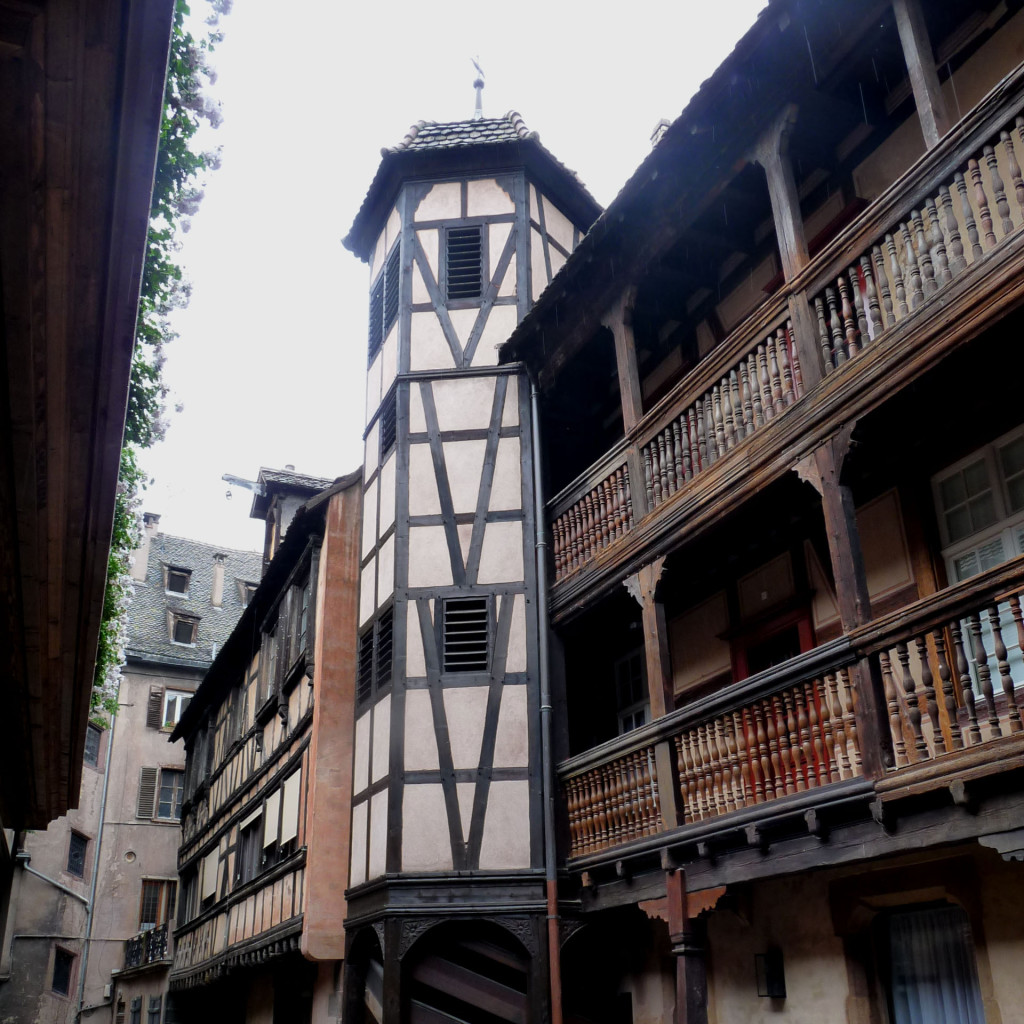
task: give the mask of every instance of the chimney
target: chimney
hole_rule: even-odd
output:
[[[160,515],[153,513],[143,513],[143,531],[140,545],[133,553],[134,561],[130,571],[131,578],[140,582],[144,582],[147,574],[149,553],[151,542],[158,532]]]
[[[669,120],[660,118],[650,136],[652,149],[656,147],[671,124]]]
[[[213,557],[213,571],[211,591],[211,605],[216,608],[221,608],[223,604],[223,599],[225,572],[225,562],[227,555],[220,553],[216,553]]]

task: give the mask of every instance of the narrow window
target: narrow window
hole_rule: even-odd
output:
[[[160,786],[157,810],[157,818],[180,820],[183,791],[184,772],[176,769],[162,769],[160,775]]]
[[[172,880],[155,880],[147,879],[143,880],[140,900],[139,931],[151,930],[172,920],[175,911],[177,883]]]
[[[255,819],[242,828],[239,835],[237,859],[238,865],[237,871],[239,883],[243,883],[255,877],[259,870],[262,853],[261,845],[262,823],[262,815],[258,814]]]
[[[179,568],[167,567],[166,572],[166,581],[165,588],[167,593],[184,596],[188,596],[191,575],[191,571]]]
[[[488,666],[489,644],[489,600],[485,597],[448,599],[443,602],[443,659],[445,672],[459,672],[486,671]]]
[[[357,668],[357,702],[362,702],[391,684],[392,677],[393,627],[393,608],[388,608],[368,630],[360,637]]]
[[[446,296],[448,301],[478,299],[482,293],[482,225],[475,225],[467,227],[452,228],[447,231],[446,240]]]
[[[75,956],[71,953],[61,948],[57,947],[54,954],[54,962],[51,988],[53,992],[65,996],[69,994],[71,985],[71,977]]]
[[[87,727],[84,757],[84,763],[97,768],[99,764],[99,754],[102,731],[96,726],[90,723]]]
[[[374,639],[374,628],[372,627],[360,637],[359,643],[357,677],[357,701],[361,702],[369,698],[373,690],[373,661]]]
[[[67,872],[78,877],[83,877],[85,872],[85,863],[88,844],[87,838],[76,832],[71,832],[70,837],[67,864]]]

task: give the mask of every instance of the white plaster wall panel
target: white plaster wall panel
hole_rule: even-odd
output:
[[[376,543],[377,495],[377,481],[375,480],[364,490],[362,520],[362,557],[366,556]]]
[[[369,477],[377,468],[379,456],[379,420],[373,426],[369,428],[366,434],[364,450],[364,479]]]
[[[487,870],[522,868],[530,867],[529,782],[525,781],[492,781],[490,785],[480,853],[480,869]]]
[[[457,182],[435,184],[420,202],[415,212],[415,222],[420,222],[441,219],[457,218],[461,216],[461,185]]]
[[[535,302],[548,283],[547,273],[542,236],[536,228],[531,227],[530,238],[531,264],[531,285],[532,298]]]
[[[386,230],[380,233],[376,242],[372,259],[370,266],[370,282],[371,286],[377,275],[382,268],[386,249]]]
[[[520,448],[519,437],[499,438],[497,448],[489,507],[489,511],[514,510],[522,507]]]
[[[391,713],[391,697],[389,693],[377,703],[373,709],[371,772],[371,782],[376,782],[388,775],[389,767],[389,760]]]
[[[409,587],[422,587],[450,585],[453,581],[450,559],[445,532],[443,526],[412,526],[409,531],[409,548],[408,583]]]
[[[427,286],[424,280],[419,261],[418,259],[414,259],[411,268],[411,294],[412,302],[416,304],[425,304],[430,303],[431,299]],[[421,235],[432,235],[436,232],[421,232]]]
[[[464,567],[468,564],[470,548],[472,542],[473,524],[458,524],[456,528]]]
[[[489,688],[485,686],[453,687],[444,690],[444,702],[454,769],[476,769],[479,765]]]
[[[443,442],[444,461],[455,513],[475,512],[486,451],[486,441],[482,439],[462,441]]]
[[[531,182],[529,185],[529,209],[528,211],[530,219],[538,222],[539,214],[538,194],[535,186]]]
[[[411,433],[422,433],[427,431],[420,387],[416,382],[410,386],[409,419],[409,429]]]
[[[475,367],[497,364],[499,347],[506,342],[513,332],[517,324],[517,308],[513,305],[499,305],[493,307],[485,325],[471,365]]]
[[[525,595],[517,594],[513,598],[513,607],[506,663],[506,673],[524,672],[527,670],[526,611]]]
[[[439,429],[443,432],[470,429],[486,429],[489,424],[491,408],[493,404],[495,381],[492,376],[438,380],[433,383],[433,394]]]
[[[360,584],[359,613],[360,627],[372,616],[375,608],[375,597],[374,588],[376,573],[376,559],[372,558],[361,571]]]
[[[559,250],[552,247],[549,250],[549,255],[551,266],[552,277],[557,274],[566,261],[566,257]]]
[[[498,768],[527,767],[529,762],[527,694],[525,685],[505,685],[503,689],[493,753],[493,767]]]
[[[388,828],[387,817],[388,791],[385,789],[371,797],[370,804],[368,878],[375,878],[384,874],[386,870],[386,851]]]
[[[380,486],[380,511],[379,536],[383,535],[395,520],[396,508],[395,486],[396,472],[396,460],[394,448],[381,469],[379,478]]]
[[[463,841],[468,843],[471,829],[473,804],[475,796],[476,783],[472,782],[456,783],[456,790],[462,831]]]
[[[479,584],[518,582],[523,580],[522,524],[518,522],[492,523],[486,525],[482,547],[478,579]]]
[[[409,679],[425,677],[426,673],[425,659],[419,617],[418,604],[410,603],[406,608],[406,659],[405,674]]]
[[[544,212],[544,224],[548,235],[569,252],[573,249],[573,225],[569,220],[551,201],[548,197],[544,196],[542,200]]]
[[[517,272],[517,262],[515,252],[513,252],[510,258],[508,266],[505,273],[499,283],[497,293],[497,297],[507,297],[515,295],[518,287]],[[495,265],[492,263],[492,272]]]
[[[501,423],[502,426],[517,426],[519,422],[518,393],[518,377],[509,375],[507,379],[506,394]]]
[[[425,257],[428,270],[428,276],[432,278],[435,283],[439,280],[439,246],[440,234],[437,229],[422,229],[415,232]],[[430,302],[429,294],[423,300],[414,299],[414,301]]]
[[[455,366],[453,358],[441,324],[436,313],[431,311],[412,312],[410,319],[410,369],[414,371],[432,369],[449,369]]]
[[[512,229],[512,223],[499,223],[490,225],[488,233],[489,266],[492,279],[497,272],[504,249]],[[508,267],[499,284],[497,294],[501,296],[514,294],[515,288],[514,255]]]
[[[409,514],[414,516],[439,514],[441,510],[432,456],[429,443],[415,443],[409,445]],[[418,389],[414,386],[413,393],[418,393]]]
[[[467,210],[468,216],[480,216],[510,214],[515,212],[514,203],[509,195],[495,179],[478,179],[467,182]]]
[[[449,309],[449,317],[463,352],[466,348],[480,313],[478,308]]]
[[[436,738],[434,730],[429,690],[411,689],[405,693],[404,771],[435,770],[439,769],[439,762]]]
[[[395,547],[395,539],[393,534],[381,547],[378,556],[378,604],[382,606],[394,591],[395,583],[394,553]]]
[[[385,254],[389,254],[392,247],[399,238],[401,227],[400,215],[397,206],[390,213],[385,229],[386,242],[385,243]]]
[[[397,374],[398,335],[398,319],[396,319],[392,326],[382,347],[380,355],[381,361],[381,396],[386,395]]]
[[[370,724],[372,715],[367,711],[357,719],[355,727],[353,765],[353,793],[360,793],[367,787],[369,780]]]
[[[377,353],[367,372],[366,411],[366,423],[370,421],[380,405],[381,354]]]
[[[405,785],[403,793],[402,814],[403,823],[402,864],[402,871],[436,871],[452,869],[453,863],[447,813],[443,791],[439,783]]]

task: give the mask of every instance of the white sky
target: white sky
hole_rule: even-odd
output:
[[[657,119],[674,118],[754,20],[764,0],[727,0],[717,3],[647,0],[605,5],[530,0],[502,6],[469,0],[379,4],[313,0],[283,6],[270,0],[238,0],[222,22],[225,38],[212,57],[225,120],[207,144],[223,146],[223,166],[208,176],[206,196],[180,253],[193,289],[192,302],[174,321],[180,336],[168,347],[165,374],[171,392],[168,436],[143,461],[153,481],[143,498],[143,510],[160,513],[162,531],[233,547],[261,548],[262,525],[248,518],[252,494],[221,481],[223,472],[253,479],[261,465],[334,478],[361,462],[368,269],[341,245],[377,168],[381,147],[396,144],[416,119],[443,121],[469,118],[474,106],[472,56],[478,56],[487,77],[485,116],[517,109],[551,152],[578,173],[601,204],[607,205],[647,152]],[[193,11],[205,14],[205,0],[193,0]]]

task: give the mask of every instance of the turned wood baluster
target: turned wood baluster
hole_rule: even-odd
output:
[[[914,746],[918,761],[928,758],[927,745],[924,740],[921,723],[922,717],[916,689],[916,682],[910,667],[910,658],[908,644],[901,641],[897,646],[897,656],[899,661],[901,674],[901,682],[906,698],[907,713],[909,718],[914,739]]]
[[[987,609],[994,640],[994,652],[1004,695],[1007,701],[1010,733],[1020,732],[1023,728],[1020,711],[1017,703],[1013,680],[1010,672],[1007,651],[1002,638],[1002,630],[998,606],[994,604]]]
[[[904,254],[910,286],[909,304],[911,311],[919,307],[924,300],[924,293],[921,278],[921,273],[911,234],[907,224],[903,222],[900,226],[900,231],[903,243]]]
[[[830,767],[830,761],[825,751],[819,706],[820,680],[814,680],[805,682],[805,697],[808,719],[808,726],[810,733],[813,750],[815,769],[818,785],[824,785],[832,781]]]
[[[722,395],[717,385],[712,391],[712,402],[716,458],[722,457],[727,450],[724,425],[724,416],[722,408]]]
[[[748,361],[748,373],[754,424],[756,429],[764,425],[765,418],[762,406],[759,364],[756,349]]]
[[[993,224],[987,196],[985,191],[980,168],[978,161],[973,158],[968,161],[968,171],[973,186],[975,203],[978,209],[978,222],[984,237],[985,246],[991,249],[996,243],[996,239],[993,229]]]
[[[837,368],[848,359],[844,339],[843,325],[839,317],[836,295],[832,288],[826,288],[826,299],[829,310],[829,326],[832,339],[833,361]]]
[[[706,423],[703,400],[697,399],[695,403],[695,422],[697,431],[699,462],[700,469],[703,470],[709,466],[709,462],[706,429]]]
[[[694,765],[694,778],[696,786],[695,795],[695,805],[699,820],[703,820],[709,816],[710,805],[708,801],[707,782],[705,774],[706,767],[700,743],[700,732],[699,727],[690,731],[688,737],[691,747]]]
[[[847,273],[858,331],[858,343],[860,350],[866,346],[870,338],[868,324],[866,316],[864,298],[861,292],[861,285],[859,272],[857,266],[849,267]]]
[[[771,702],[775,719],[778,744],[785,793],[790,794],[796,791],[796,773],[792,748],[790,740],[791,732],[786,709],[780,694],[772,695]]]
[[[577,503],[569,510],[571,518],[572,546],[572,566],[575,571],[582,563],[581,517],[580,503]]]
[[[774,710],[769,700],[760,702],[763,708],[768,752],[770,760],[770,775],[773,785],[773,796],[777,798],[785,795],[786,790],[778,738],[780,732]]]
[[[728,378],[723,378],[718,385],[718,393],[720,397],[722,420],[722,432],[724,439],[726,452],[734,447],[736,442],[730,388]]]
[[[641,452],[643,462],[644,482],[648,505],[649,509],[654,507],[653,476],[653,469],[651,459],[651,445],[642,446]]]
[[[896,763],[897,766],[906,765],[907,757],[904,741],[901,715],[890,658],[887,650],[879,653],[879,659],[885,694]]]
[[[949,626],[953,644],[953,649],[960,692],[968,712],[968,731],[972,743],[982,743],[982,738],[976,712],[976,700],[963,638],[959,621],[954,621]]]
[[[642,765],[639,752],[633,752],[624,759],[623,771],[626,788],[626,803],[628,823],[627,836],[631,839],[647,834],[644,800],[642,788],[643,784]]]
[[[840,295],[845,343],[845,350],[847,358],[852,359],[859,351],[859,333],[854,316],[853,308],[851,303],[848,284],[844,277],[840,276],[837,280]]]
[[[562,550],[561,527],[561,519],[557,518],[552,525],[552,539],[553,561],[556,580],[560,578],[562,569]]]
[[[941,205],[944,222],[945,232],[948,237],[947,251],[949,259],[949,269],[954,277],[960,274],[967,267],[958,222],[954,213],[953,202],[949,188],[945,185],[939,188],[939,200]]]
[[[1003,131],[1000,136],[1006,155],[1007,163],[1014,189],[1019,214],[1024,220],[1024,180],[1019,163],[1016,157],[1013,141],[1009,132]],[[1018,123],[1022,120],[1018,118]]]
[[[719,718],[707,724],[708,743],[712,751],[713,782],[719,813],[735,809],[730,797],[730,780],[724,756],[724,743],[721,733],[721,722]]]
[[[1018,640],[1018,644],[1021,650],[1024,651],[1024,617],[1022,617],[1021,603],[1018,595],[1014,595],[1009,598],[1009,603],[1013,620],[1015,625]],[[1018,119],[1019,124],[1022,119]]]
[[[611,524],[613,540],[618,540],[623,534],[623,510],[620,475],[620,470],[616,469],[612,474],[609,480],[609,485],[611,496],[611,514],[612,520]]]
[[[838,672],[827,674],[825,678],[828,689],[829,703],[833,728],[832,733],[834,745],[833,751],[838,771],[841,779],[847,779],[853,774],[848,756],[847,743],[841,699],[839,693]]]
[[[634,524],[632,499],[631,498],[631,487],[628,469],[624,471],[624,488],[626,508],[626,521],[630,530]]]
[[[737,711],[733,711],[729,719],[727,736],[729,740],[730,758],[733,765],[734,784],[739,795],[739,805],[744,807],[750,805],[752,790],[749,766],[746,754],[746,736],[743,724],[742,715]]]
[[[570,833],[570,856],[577,855],[579,844],[578,840],[577,799],[574,779],[568,779],[565,784],[566,804]]]
[[[587,852],[594,852],[600,848],[601,837],[599,829],[599,798],[597,773],[593,771],[584,776],[584,784],[586,796],[585,805],[585,822],[587,834]]]
[[[897,254],[895,240],[892,234],[886,234],[885,241],[890,261],[890,268],[900,319],[909,313],[906,297],[906,291],[901,268]]]
[[[737,441],[741,440],[752,431],[752,426],[748,421],[747,414],[748,410],[744,408],[739,368],[730,371],[729,377],[735,430],[737,437]]]
[[[781,377],[782,396],[784,405],[787,406],[796,400],[796,396],[792,370],[789,358],[789,346],[787,337],[784,328],[777,329],[775,346],[779,362]]]
[[[656,794],[657,781],[649,751],[644,750],[640,755],[643,777],[644,810],[651,831],[657,831],[659,827],[659,809]]]
[[[1008,200],[1006,196],[1004,183],[999,171],[997,157],[993,146],[988,145],[983,148],[983,155],[989,170],[990,178],[996,206],[996,210],[1000,219],[1001,230],[1004,237],[1013,231],[1013,227]]]
[[[595,542],[598,549],[604,549],[609,543],[608,528],[608,509],[604,482],[598,484],[594,492],[595,496],[594,502],[597,518],[595,525]]]
[[[802,758],[802,766],[806,779],[806,783],[809,788],[815,787],[818,783],[811,735],[809,718],[805,692],[801,685],[797,685],[793,693],[796,716],[797,732]]]
[[[834,370],[831,339],[825,317],[824,303],[820,297],[816,297],[814,301],[819,331],[819,342],[826,375]]]
[[[585,515],[585,520],[584,555],[587,560],[591,559],[596,553],[594,527],[594,512],[592,494],[587,494],[584,499]]]
[[[880,246],[875,244],[872,249],[872,258],[874,265],[876,286],[880,293],[882,306],[885,312],[885,326],[893,326],[896,322],[892,297],[886,272],[886,264],[885,257]]]
[[[686,772],[681,782],[681,788],[685,788],[684,798],[686,802],[691,821],[701,821],[701,809],[698,796],[697,773],[697,763],[692,742],[692,733],[688,732],[682,735],[678,739],[686,764]]]
[[[741,713],[741,721],[745,730],[744,760],[748,767],[750,777],[752,798],[757,804],[765,801],[765,785],[758,744],[758,737],[753,710],[748,709],[745,713]]]
[[[768,362],[764,344],[759,344],[756,349],[760,399],[763,415],[766,422],[774,417],[774,410],[772,401]]]
[[[675,460],[674,465],[677,487],[681,487],[685,480],[689,479],[689,458],[688,445],[683,439],[684,424],[679,417],[672,421],[671,427]]]
[[[854,769],[854,774],[859,777],[862,773],[862,759],[860,750],[856,717],[854,709],[854,697],[847,668],[840,668],[837,673],[838,680],[842,688],[844,708],[844,727],[847,739],[849,754],[849,759]]]
[[[622,820],[622,834],[623,840],[628,840],[637,836],[640,830],[641,820],[637,780],[633,776],[632,770],[633,764],[633,755],[627,755],[616,762],[618,775],[621,782],[620,813]]]
[[[707,778],[712,814],[720,814],[725,812],[726,808],[724,792],[722,788],[722,778],[721,765],[718,755],[713,723],[709,722],[702,725],[700,731],[707,754]]]
[[[936,753],[944,753],[946,749],[939,716],[933,677],[925,637],[915,637],[914,641],[921,669],[921,681],[926,703],[926,710],[932,726],[933,736],[933,743]]]
[[[714,389],[705,396],[705,428],[709,461],[708,465],[713,465],[719,458],[718,446],[716,435]]]
[[[712,745],[709,741],[708,727],[705,723],[697,727],[698,742],[701,755],[705,802],[710,817],[720,813],[719,800],[719,795],[715,782],[715,765]]]
[[[796,398],[801,398],[804,394],[804,387],[801,366],[797,349],[792,320],[787,320],[786,327],[787,350],[792,370]]]
[[[753,406],[749,378],[748,361],[744,361],[739,364],[740,388],[741,400],[743,411],[743,418],[746,428],[747,437],[753,433],[756,427],[753,411]]]
[[[994,738],[1002,735],[995,704],[994,695],[988,663],[988,658],[983,639],[980,612],[975,612],[968,617],[968,628],[979,685],[988,713],[988,721]]]
[[[589,808],[589,793],[584,779],[578,777],[574,780],[577,796],[577,817],[579,853],[589,852],[591,846],[590,839]]]
[[[972,259],[980,258],[984,253],[979,240],[978,231],[969,197],[967,184],[964,175],[958,172],[954,177],[954,181],[961,200],[961,207],[968,238],[971,246]]]
[[[742,787],[737,788],[738,776],[738,765],[735,759],[735,742],[730,745],[731,717],[727,715],[723,718],[716,719],[715,728],[722,761],[723,785],[725,791],[727,805],[732,809],[742,808]]]
[[[700,471],[701,466],[700,461],[700,443],[697,424],[697,415],[692,407],[686,411],[687,423],[687,430],[689,438],[690,452],[690,464],[692,476],[696,476]]]
[[[675,491],[674,466],[674,456],[669,447],[670,437],[664,430],[657,435],[658,453],[659,463],[661,474],[662,498],[666,499]]]
[[[693,818],[688,800],[686,760],[681,736],[677,735],[673,741],[676,757],[676,773],[679,784],[678,799],[680,823],[691,823]]]
[[[769,336],[766,343],[766,347],[769,363],[769,371],[773,408],[775,413],[781,413],[785,407],[784,403],[781,377],[775,343],[773,339]]]
[[[934,260],[936,278],[941,286],[951,282],[953,276],[949,267],[947,252],[938,209],[934,199],[929,198],[926,202],[926,207],[929,219],[929,228],[930,244]]]
[[[764,709],[762,702],[758,702],[754,705],[753,712],[756,726],[757,748],[757,753],[760,763],[764,789],[764,800],[770,800],[775,797],[775,781],[773,776],[767,727],[765,721]]]
[[[656,438],[649,444],[651,461],[651,482],[653,493],[653,507],[660,505],[662,501],[662,492],[660,455],[657,440]]]
[[[629,474],[627,468],[623,467],[617,473],[622,524],[620,532],[624,533],[632,527],[632,509]]]
[[[865,339],[869,336],[874,339],[878,338],[884,329],[872,262],[868,255],[864,255],[860,259],[861,274],[864,281],[865,293],[864,300],[866,308],[869,330],[864,332]]]
[[[922,279],[923,294],[927,296],[935,292],[938,288],[936,277],[928,242],[925,236],[923,220],[920,211],[914,210],[911,215],[913,231]]]
[[[616,800],[617,780],[613,765],[605,765],[600,769],[601,789],[601,807],[603,811],[605,826],[601,832],[606,845],[615,845],[619,840],[619,834],[620,825]]]
[[[782,693],[782,698],[785,708],[792,762],[792,773],[797,792],[806,790],[806,781],[807,763],[803,755],[803,750],[800,738],[799,723],[796,713],[795,696],[793,691],[788,689]]]
[[[833,685],[833,676],[826,674],[821,678],[820,691],[821,730],[827,767],[830,781],[837,781],[843,777],[839,760],[835,755],[836,749],[836,741],[834,733],[831,686]]]
[[[952,681],[952,673],[946,649],[944,630],[940,628],[932,631],[932,637],[936,651],[941,691],[951,738],[951,743],[954,750],[963,748],[964,744],[958,720],[956,699]]]

